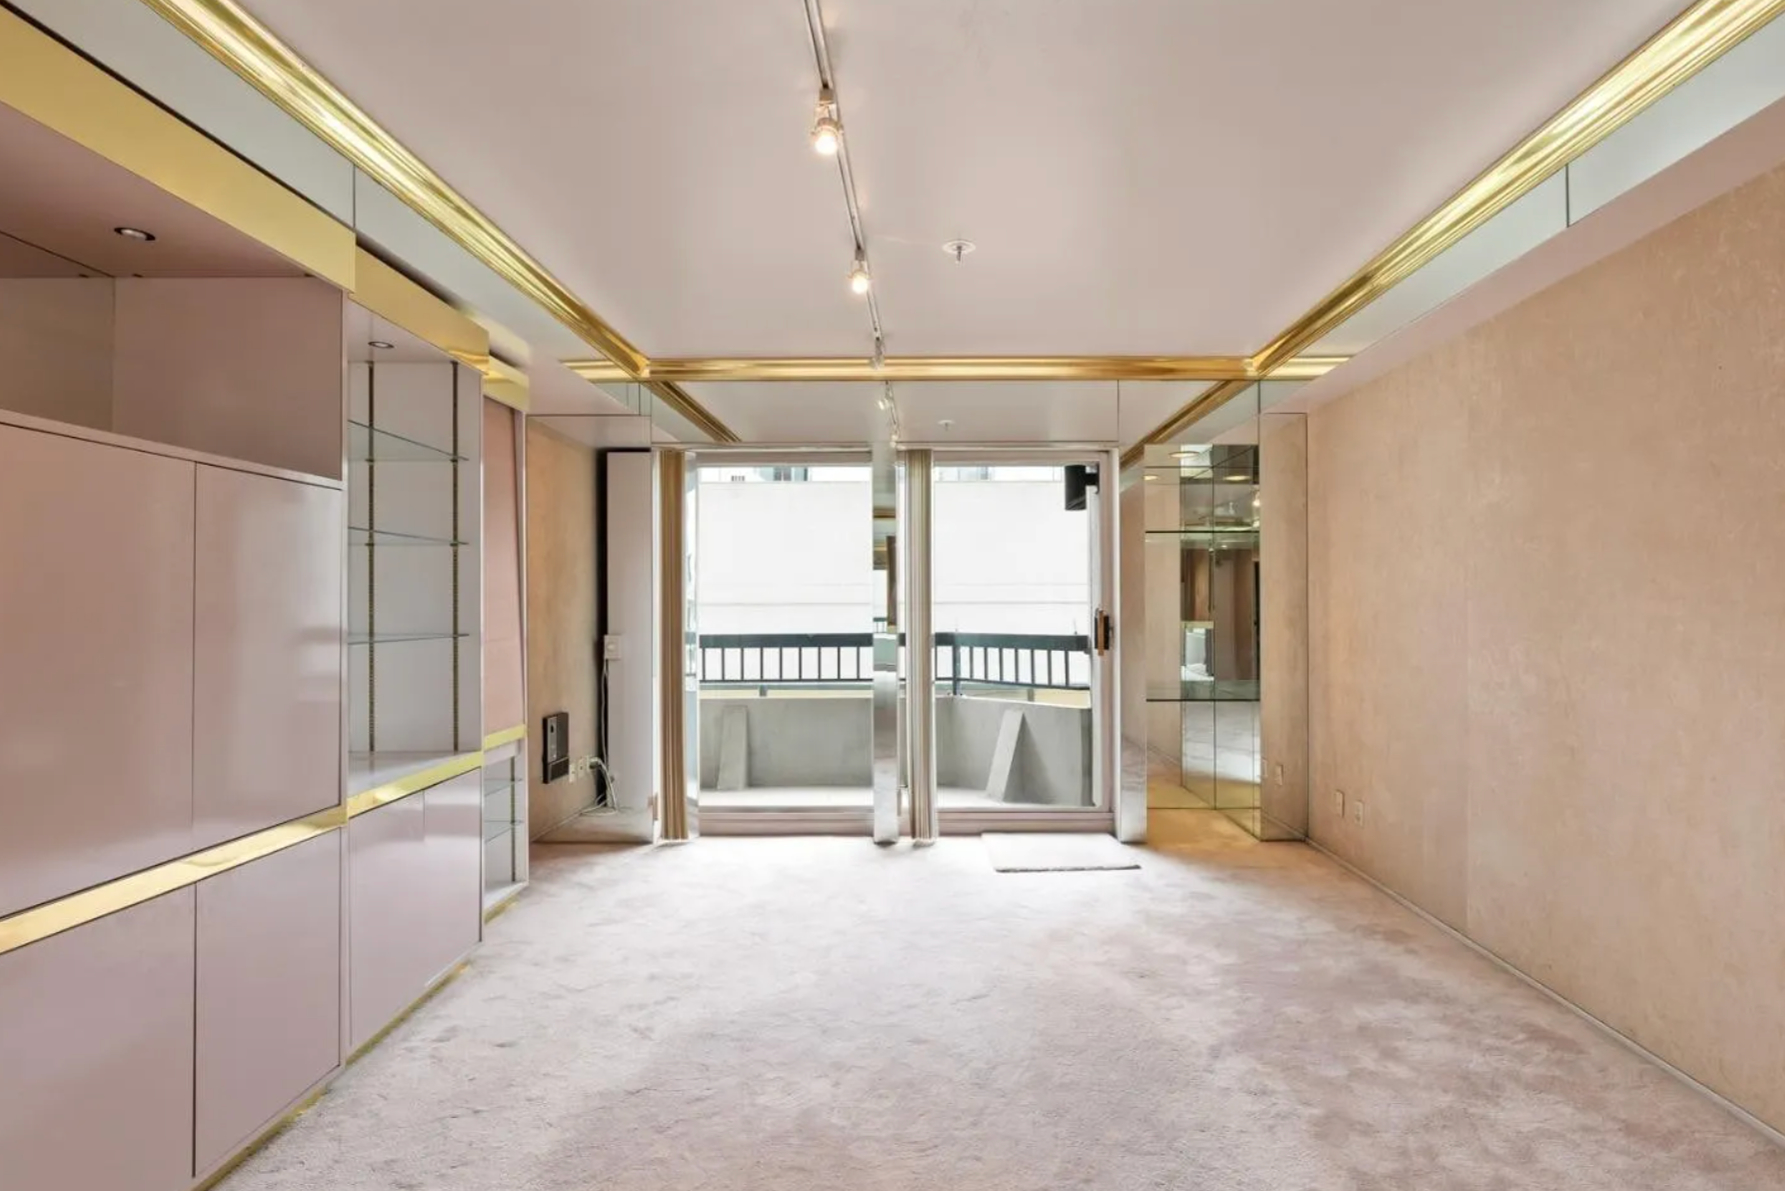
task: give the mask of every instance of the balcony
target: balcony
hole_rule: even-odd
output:
[[[703,808],[812,808],[867,806],[871,788],[873,635],[868,633],[703,635],[700,639],[700,781]],[[1087,807],[1093,804],[1089,639],[1082,635],[939,633],[936,639],[936,731],[939,797],[944,808]]]

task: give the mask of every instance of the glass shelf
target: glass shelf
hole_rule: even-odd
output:
[[[483,826],[483,839],[486,843],[497,839],[513,831],[514,823],[510,820],[502,820],[500,821],[486,821]]]
[[[1187,680],[1177,684],[1149,684],[1146,697],[1148,703],[1239,702],[1258,702],[1260,686],[1258,680]]]
[[[1234,537],[1255,536],[1259,533],[1259,526],[1254,524],[1233,524],[1229,525],[1180,526],[1169,528],[1144,530],[1148,536],[1178,536]]]
[[[517,784],[517,779],[507,776],[498,777],[486,771],[483,789],[486,797],[492,795],[510,790]]]
[[[349,421],[349,458],[356,462],[460,462],[466,458],[446,449],[435,447],[381,428],[376,428],[362,423]]]
[[[379,632],[374,634],[358,633],[349,633],[348,640],[349,645],[365,645],[401,642],[450,640],[467,638],[470,634],[463,632]]]
[[[467,544],[464,540],[383,529],[349,526],[350,541],[353,546],[462,546]]]

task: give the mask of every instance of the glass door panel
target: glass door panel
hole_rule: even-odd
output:
[[[723,453],[703,453],[699,470],[696,548],[698,647],[699,798],[704,822],[731,812],[864,813],[872,807],[874,712],[873,692],[876,616],[884,617],[886,576],[874,571],[874,492],[867,461],[840,463],[800,457],[726,459]]]
[[[941,812],[1087,810],[1100,806],[1098,726],[1094,714],[1096,613],[1093,552],[1098,545],[1093,497],[1068,508],[1067,463],[992,457],[972,459],[938,453],[934,470],[932,584],[935,661],[935,735],[938,798]]]

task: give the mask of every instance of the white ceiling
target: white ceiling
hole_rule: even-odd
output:
[[[901,354],[1242,353],[1255,348],[1677,12],[1683,0],[1272,0],[899,0],[827,0],[824,7],[891,351]],[[865,313],[844,287],[850,244],[835,170],[805,142],[816,85],[801,0],[530,0],[433,0],[423,21],[412,6],[343,0],[249,0],[248,6],[651,355],[865,353]],[[976,240],[980,250],[958,267],[938,247],[954,235]]]

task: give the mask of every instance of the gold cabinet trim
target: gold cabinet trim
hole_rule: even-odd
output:
[[[527,736],[527,728],[525,724],[522,724],[488,734],[483,741],[483,749],[487,752],[523,739]]]
[[[347,820],[344,808],[337,806],[190,855],[0,919],[0,955],[189,886],[211,877],[339,829]]]

